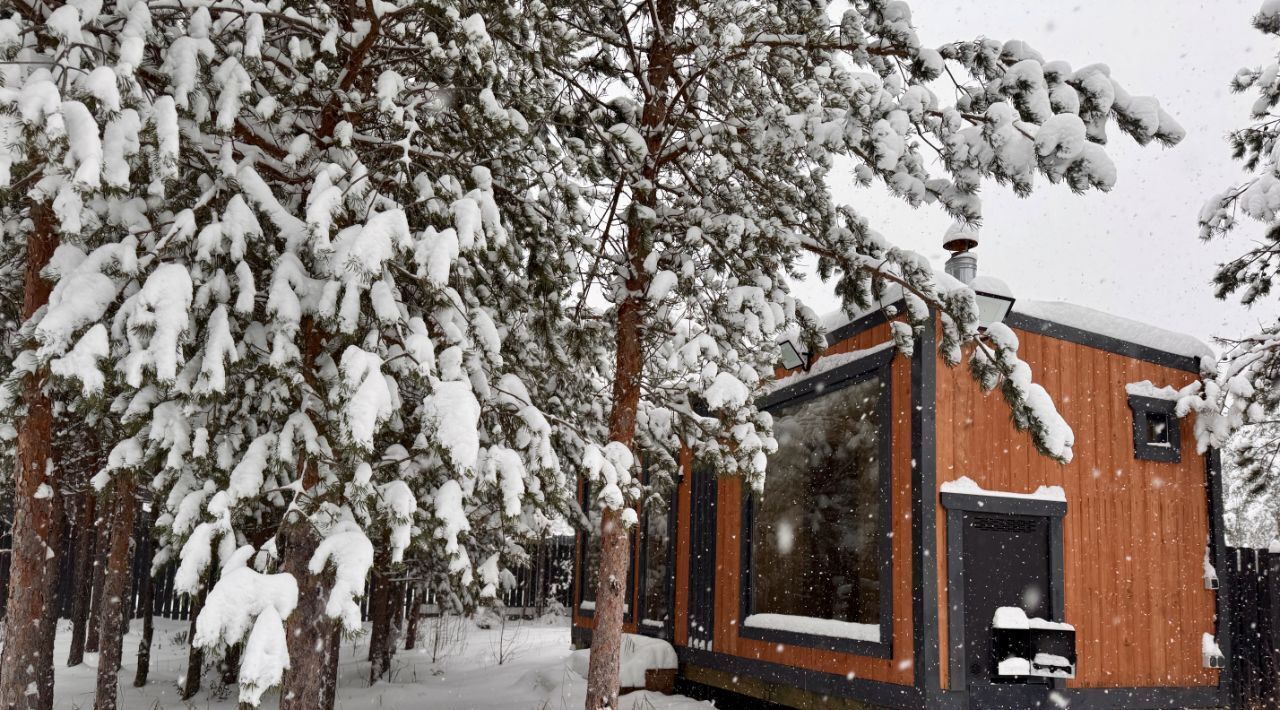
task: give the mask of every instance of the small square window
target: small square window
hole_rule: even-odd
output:
[[[1147,443],[1151,445],[1168,446],[1170,443],[1170,418],[1168,414],[1163,412],[1149,412],[1146,414],[1147,436]]]
[[[1175,403],[1171,400],[1131,395],[1128,402],[1133,413],[1134,454],[1136,459],[1152,461],[1176,463],[1180,461],[1180,442],[1178,421],[1175,411]]]

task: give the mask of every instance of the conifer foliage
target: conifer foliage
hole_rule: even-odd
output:
[[[19,3],[19,13],[0,22],[0,47],[5,54],[1,133],[19,148],[3,157],[5,232],[26,237],[30,289],[44,289],[24,312],[29,343],[16,359],[6,389],[20,435],[45,447],[19,456],[42,465],[23,468],[19,504],[41,507],[58,472],[46,470],[50,396],[111,418],[109,457],[93,481],[101,500],[132,510],[139,489],[154,499],[163,545],[155,565],[177,558],[180,591],[206,595],[192,642],[220,653],[239,646],[241,700],[256,705],[266,690],[283,684],[282,707],[315,709],[332,704],[336,639],[360,629],[359,605],[376,545],[395,566],[409,553],[436,559],[456,598],[493,599],[504,567],[521,557],[520,541],[546,521],[566,488],[549,425],[505,360],[506,319],[518,317],[519,299],[494,297],[492,288],[515,281],[527,254],[511,230],[537,232],[498,208],[498,190],[535,214],[554,184],[529,193],[527,169],[545,145],[528,119],[494,98],[522,82],[487,31],[486,16],[455,3],[122,2]],[[2,706],[26,707],[25,624],[36,623],[11,606]],[[121,615],[108,612],[115,655],[104,653],[96,706],[114,709]],[[127,518],[115,516],[111,574],[127,575]]]
[[[1241,68],[1229,82],[1233,92],[1252,92],[1256,98],[1250,109],[1251,123],[1229,135],[1233,157],[1242,162],[1249,179],[1211,197],[1199,213],[1200,236],[1206,240],[1225,237],[1239,225],[1241,215],[1263,226],[1263,234],[1241,255],[1218,266],[1214,279],[1216,296],[1224,299],[1237,293],[1245,306],[1268,302],[1277,276],[1277,255],[1280,251],[1280,169],[1280,120],[1273,112],[1280,100],[1280,54],[1263,65]],[[1185,399],[1184,410],[1197,412],[1196,431],[1200,447],[1225,447],[1239,427],[1267,421],[1280,403],[1280,321],[1269,317],[1260,331],[1222,342],[1227,346],[1214,376],[1205,378],[1203,391]],[[1280,2],[1266,0],[1253,19],[1254,27],[1270,37],[1280,36]]]

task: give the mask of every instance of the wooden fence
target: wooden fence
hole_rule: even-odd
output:
[[[513,615],[534,616],[549,611],[556,603],[568,610],[570,603],[574,542],[573,536],[552,536],[529,548],[531,559],[528,565],[512,570],[515,584],[501,590],[502,605]],[[179,593],[175,588],[176,563],[170,562],[157,572],[152,581],[152,614],[167,619],[186,620],[190,619],[191,601],[188,595]],[[143,617],[143,576],[151,567],[154,550],[151,538],[138,533],[133,541],[134,561],[128,608],[133,618]],[[92,584],[92,580],[75,580],[72,566],[75,559],[78,535],[66,535],[60,562],[57,601],[60,617],[69,618],[71,610],[73,588],[81,584]],[[9,569],[9,533],[7,525],[0,525],[0,617],[4,612],[7,600]],[[404,595],[406,607],[423,607],[427,614],[439,613],[433,590],[409,584],[419,596],[415,599],[413,593]],[[367,593],[361,611],[368,620]],[[412,578],[402,578],[407,582],[419,581]]]

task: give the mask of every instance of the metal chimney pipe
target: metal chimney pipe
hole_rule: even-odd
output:
[[[945,264],[945,272],[966,285],[970,285],[977,276],[977,260],[975,255],[968,251],[960,251],[952,255]]]

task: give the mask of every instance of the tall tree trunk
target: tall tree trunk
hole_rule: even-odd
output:
[[[44,613],[39,632],[43,635],[40,646],[42,657],[39,666],[41,679],[40,684],[40,709],[45,710],[53,710],[54,694],[54,646],[60,609],[61,597],[56,591],[60,584],[61,555],[64,540],[67,536],[65,502],[62,492],[60,490],[53,493],[54,522],[50,529],[49,546],[55,553],[47,557],[45,578],[54,585],[54,589],[46,596]]]
[[[85,645],[85,653],[99,653],[100,621],[106,572],[108,565],[109,537],[106,531],[110,529],[111,519],[110,505],[105,500],[103,505],[97,507],[98,519],[94,522],[98,532],[95,536],[93,580],[93,589],[91,590],[90,607]]]
[[[602,512],[600,531],[601,549],[591,650],[589,659],[586,710],[600,710],[618,707],[620,655],[625,599],[630,558],[630,549],[620,510],[609,508]],[[632,447],[640,396],[640,377],[643,365],[641,322],[643,303],[629,297],[619,308],[617,339],[617,362],[610,419],[610,440]],[[644,293],[643,288],[632,293]]]
[[[675,49],[668,44],[677,14],[674,0],[654,0],[653,9],[659,30],[651,34],[646,79],[649,86],[641,116],[641,132],[649,151],[637,180],[633,185],[633,201],[627,222],[626,247],[628,294],[619,306],[616,327],[616,363],[609,420],[609,440],[633,449],[644,362],[643,344],[647,304],[643,297],[650,280],[644,264],[651,250],[647,223],[640,216],[640,208],[654,209],[657,205],[655,189],[662,168],[664,131],[670,109],[668,96],[674,75]],[[587,681],[586,710],[601,710],[618,708],[620,651],[630,550],[620,510],[606,508],[601,517],[601,550],[593,633]]]
[[[200,589],[190,598],[188,644],[188,661],[185,676],[182,681],[180,691],[180,698],[185,701],[193,697],[201,689],[204,658],[203,647],[196,647],[193,642],[196,632],[197,619],[202,609],[208,589],[212,585],[213,575],[213,570],[211,565],[206,577],[202,582]]]
[[[154,589],[154,579],[151,567],[154,549],[154,541],[152,537],[152,521],[150,512],[144,512],[142,523],[145,533],[141,540],[145,546],[145,553],[141,559],[140,596],[139,605],[142,616],[143,626],[137,652],[137,664],[133,683],[134,687],[142,687],[147,684],[149,673],[150,657],[154,631],[154,605],[153,601]]]
[[[222,684],[227,687],[234,687],[238,685],[239,672],[240,668],[243,648],[242,644],[237,644],[225,650],[223,655],[219,662],[220,678]]]
[[[332,710],[336,704],[336,692],[338,684],[338,679],[341,643],[342,639],[341,628],[338,623],[331,623],[333,629],[326,658],[327,672],[325,679],[324,698],[325,703],[323,707],[326,710]]]
[[[132,473],[117,474],[111,485],[112,521],[109,530],[108,562],[104,583],[102,607],[99,618],[100,630],[100,650],[97,678],[95,710],[118,710],[118,674],[122,661],[124,631],[127,626],[127,614],[132,557],[130,551],[137,506],[134,489],[134,477]]]
[[[407,590],[407,582],[400,580],[394,581],[393,592],[391,599],[392,623],[391,632],[388,639],[388,670],[398,648],[400,638],[405,630],[405,609]]]
[[[588,671],[586,709],[618,708],[620,654],[626,590],[630,559],[630,546],[620,510],[608,508],[602,512],[600,528],[601,549],[592,640]],[[631,295],[619,306],[616,335],[616,365],[609,422],[610,441],[621,443],[631,450],[634,441],[637,414],[641,396],[641,379],[643,368],[643,323],[645,304],[641,297]],[[631,294],[645,294],[648,279],[642,266],[646,253],[644,228],[633,215],[628,227],[627,242],[631,273],[626,283]],[[636,198],[651,206],[653,202],[652,191],[637,192]]]
[[[5,643],[0,662],[0,710],[39,710],[44,704],[42,679],[48,670],[42,666],[52,661],[52,650],[46,648],[53,636],[41,632],[48,596],[55,594],[56,580],[48,578],[47,556],[57,553],[50,544],[56,523],[54,495],[49,495],[58,485],[50,465],[52,422],[52,404],[45,390],[44,372],[36,372],[24,379],[22,400],[27,410],[19,425],[17,438],[9,593],[4,624]],[[47,303],[52,285],[40,276],[57,244],[54,215],[48,203],[33,203],[30,212],[33,228],[28,236],[22,312],[25,321]]]
[[[310,572],[310,562],[320,542],[319,534],[302,509],[294,507],[286,516],[276,536],[277,551],[280,555],[280,571],[292,575],[297,583],[299,593],[297,606],[285,621],[290,667],[282,682],[280,710],[332,710],[336,693],[338,655],[340,643],[340,626],[325,611],[333,582],[332,575],[325,571],[315,575]],[[324,334],[309,316],[302,321],[303,357],[302,375],[313,389],[320,390],[315,377],[315,363],[324,343]],[[313,497],[320,482],[318,469],[314,461],[300,456],[297,473],[302,496]]]
[[[406,651],[415,649],[418,636],[421,616],[420,612],[422,591],[418,585],[409,585],[406,592],[407,596],[406,607],[406,627],[404,648]]]
[[[389,669],[391,640],[393,583],[381,572],[376,567],[371,577],[369,608],[371,627],[369,651],[370,671],[369,681],[371,685],[384,677]]]
[[[92,492],[87,485],[85,490],[78,494],[75,555],[72,578],[73,583],[71,615],[72,629],[67,664],[69,668],[80,665],[83,661],[94,578],[95,515],[96,501]]]
[[[283,682],[280,710],[325,710],[333,707],[329,692],[330,677],[337,669],[329,654],[335,654],[336,623],[325,612],[332,582],[328,574],[310,574],[309,563],[320,541],[310,522],[296,512],[291,512],[277,535],[277,546],[281,553],[281,571],[291,574],[297,580],[299,594],[297,606],[285,621],[290,667]]]

